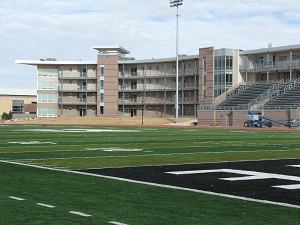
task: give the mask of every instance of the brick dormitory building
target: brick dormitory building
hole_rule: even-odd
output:
[[[52,58],[36,60],[15,60],[19,64],[37,66],[37,117],[77,117],[84,116],[95,117],[108,116],[112,117],[119,116],[133,117],[137,116],[158,117],[175,115],[176,71],[176,57],[168,58],[139,60],[127,56],[131,52],[120,46],[102,46],[93,48],[98,52],[96,61],[59,61]],[[242,123],[245,114],[249,110],[259,111],[285,120],[292,116],[297,119],[299,118],[298,108],[300,104],[299,98],[300,94],[298,90],[300,74],[300,45],[289,45],[291,46],[272,47],[249,50],[202,48],[198,49],[196,55],[179,55],[178,115],[198,118],[198,124],[209,125],[217,121],[219,125],[225,125],[229,126]],[[274,101],[292,91],[295,98],[290,100]]]

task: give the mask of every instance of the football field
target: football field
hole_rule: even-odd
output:
[[[165,224],[278,224],[299,224],[300,218],[300,133],[297,129],[286,131],[252,128],[245,130],[178,128],[116,127],[77,126],[0,126],[0,224],[114,224],[118,225]]]

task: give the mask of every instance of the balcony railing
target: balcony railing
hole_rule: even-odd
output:
[[[147,70],[146,73],[146,77],[157,77],[172,76],[176,76],[176,70],[159,71],[153,70]],[[145,77],[145,73],[143,71],[139,71],[137,72],[119,72],[119,78],[143,78]],[[181,69],[179,72],[179,76],[188,76],[197,75],[198,73],[198,69],[190,68],[189,68],[182,71]]]
[[[73,85],[74,86],[67,85],[63,85],[59,87],[59,91],[74,92],[85,92],[85,91],[90,92],[94,92],[98,91],[96,89],[96,85],[81,86]]]
[[[125,87],[121,85],[119,85],[119,91],[126,91],[124,92],[133,91],[162,91],[167,90],[165,91],[175,90],[176,88],[176,87],[172,85],[162,86],[164,85],[148,84],[144,86],[146,87],[142,86],[144,85],[131,86]],[[182,90],[193,90],[198,88],[198,84],[185,84],[183,85],[179,85],[179,89]]]
[[[82,73],[78,72],[77,74],[77,72],[73,73],[67,73],[69,72],[63,73],[59,72],[59,76],[58,74],[59,79],[97,79],[96,74],[96,72]]]
[[[281,61],[274,63],[261,63],[253,64],[249,62],[244,64],[240,65],[240,71],[246,72],[246,71],[250,72],[255,71],[261,71],[272,70],[276,70],[295,69],[299,69],[300,67],[300,60],[295,60],[291,61]]]
[[[64,99],[59,102],[60,105],[94,105],[98,104],[96,102],[96,100],[91,100],[84,98],[79,98],[75,100],[70,100]]]
[[[175,99],[173,98],[167,98],[163,99],[159,98],[156,99],[152,98],[144,98],[143,100],[143,104],[149,105],[150,104],[175,104]],[[119,98],[119,104],[130,105],[142,105],[142,101],[138,101],[135,99],[125,99]],[[179,98],[179,104],[197,104],[197,98],[191,97],[188,97],[184,98]]]

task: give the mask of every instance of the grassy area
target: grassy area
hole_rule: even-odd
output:
[[[252,129],[248,131],[203,129],[194,129],[114,127],[69,127],[27,126],[0,126],[0,173],[1,177],[0,182],[1,187],[0,198],[0,224],[109,224],[113,221],[126,224],[259,224],[297,224],[300,219],[300,213],[299,209],[245,201],[203,194],[108,179],[64,172],[47,170],[19,165],[8,164],[2,161],[17,162],[54,168],[75,169],[174,164],[230,161],[293,158],[300,158],[300,133],[296,132],[261,130]],[[72,214],[68,211],[79,211],[93,216],[81,217]],[[56,206],[50,209],[36,204],[41,203]],[[98,132],[85,132],[79,129],[98,129]],[[15,196],[26,200],[20,202],[8,197]]]

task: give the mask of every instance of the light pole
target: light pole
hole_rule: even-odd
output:
[[[176,7],[177,9],[177,13],[176,15],[177,19],[176,30],[176,87],[175,104],[175,110],[176,110],[175,114],[176,119],[176,123],[178,123],[178,101],[179,103],[178,94],[178,82],[179,84],[178,78],[179,74],[178,73],[178,40],[178,23],[179,13],[178,7],[183,4],[183,0],[170,0],[170,7]]]
[[[141,108],[142,112],[142,124],[143,126],[143,122],[144,112],[144,102],[142,100],[142,110]]]

